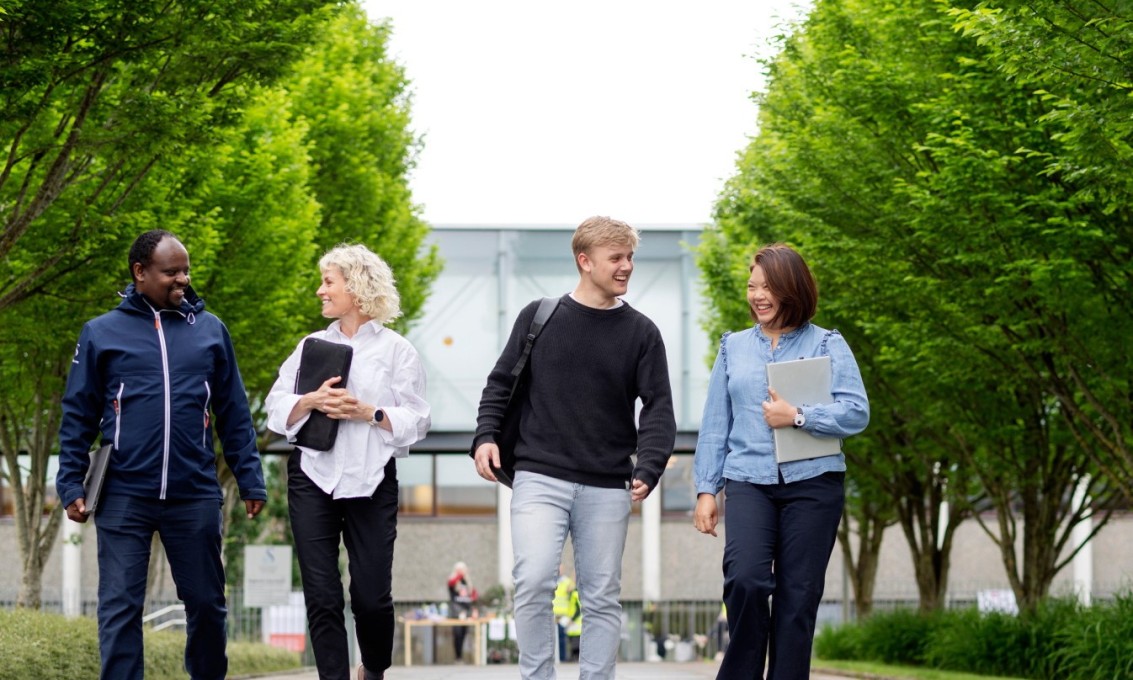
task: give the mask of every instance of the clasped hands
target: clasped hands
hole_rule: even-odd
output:
[[[303,400],[307,401],[306,405],[312,410],[318,410],[334,420],[370,420],[373,416],[375,407],[360,401],[346,389],[332,386],[342,380],[338,375],[323,382],[317,390],[304,395]]]

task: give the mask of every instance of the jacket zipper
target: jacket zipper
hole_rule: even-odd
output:
[[[167,492],[170,442],[171,409],[170,386],[170,379],[168,361],[167,348],[160,317],[160,312],[154,309],[154,320],[160,347],[163,373],[164,405],[163,456],[159,500],[165,500]]]
[[[206,392],[206,399],[204,407],[203,418],[202,446],[207,450],[208,448],[207,442],[210,422],[209,410],[209,406],[211,399],[211,390],[208,381],[204,380],[204,385]]]
[[[119,450],[119,438],[121,430],[121,401],[124,388],[124,382],[121,382],[113,402],[113,406],[115,414],[115,425],[113,441],[115,450]]]

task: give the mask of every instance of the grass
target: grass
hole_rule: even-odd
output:
[[[872,662],[854,661],[838,661],[816,660],[812,665],[812,671],[830,670],[842,673],[853,673],[853,676],[865,680],[1021,680],[1023,679],[1003,676],[988,676],[926,668],[890,665]]]

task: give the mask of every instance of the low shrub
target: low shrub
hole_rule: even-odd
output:
[[[1133,595],[1126,594],[1116,598],[1113,603],[1083,609],[1073,625],[1064,626],[1057,631],[1055,648],[1052,655],[1057,665],[1055,676],[1069,680],[1111,680],[1115,678],[1133,678]]]
[[[861,643],[861,650],[864,659],[890,664],[905,665],[924,665],[924,654],[929,635],[935,625],[939,614],[927,614],[908,609],[900,609],[889,612],[875,613],[860,624],[863,632]]]
[[[814,646],[814,652],[820,658],[827,660],[858,660],[863,658],[862,651],[863,630],[858,626],[850,624],[838,626],[824,626],[815,637]]]
[[[930,634],[924,652],[924,661],[927,666],[946,670],[963,671],[985,675],[1022,677],[1026,675],[1029,637],[1024,623],[1016,616],[997,612],[981,613],[974,608],[948,612],[936,618],[936,624]]]
[[[18,609],[10,611],[0,610],[0,664],[0,680],[44,680],[58,678],[97,678],[99,674],[99,658],[96,623],[89,619],[67,619],[61,616],[44,614],[37,611]]]
[[[86,618],[70,618],[30,610],[19,609],[0,612],[0,680],[54,680],[58,678],[98,678],[100,665],[96,621]],[[185,637],[183,633],[168,631],[155,632],[147,631],[145,635],[145,675],[148,680],[183,680]],[[229,642],[228,649],[230,675],[247,675],[299,668],[302,664],[297,653],[260,644]]]

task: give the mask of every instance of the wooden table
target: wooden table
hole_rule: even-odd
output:
[[[414,627],[453,627],[464,626],[473,628],[474,636],[474,663],[479,666],[484,664],[482,641],[482,623],[487,622],[488,618],[476,618],[454,619],[449,618],[439,619],[422,618],[418,619],[406,618],[402,619],[404,626],[405,667],[412,666],[412,645],[411,632]]]

